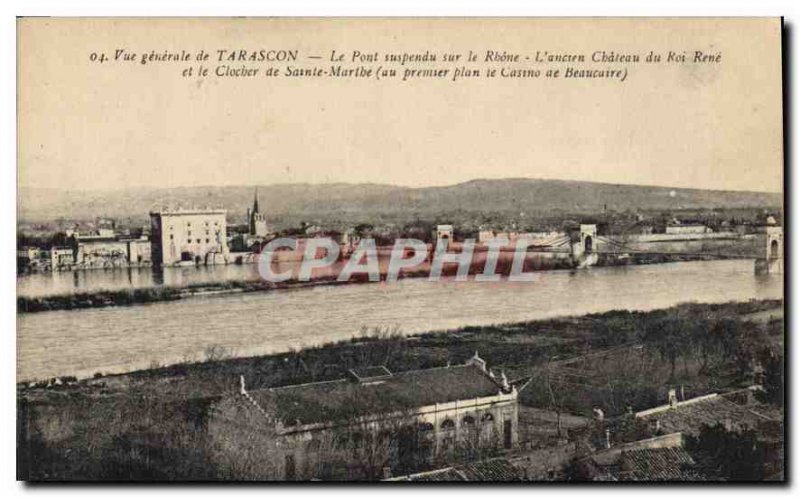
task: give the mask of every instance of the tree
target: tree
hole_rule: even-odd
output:
[[[692,468],[711,480],[740,481],[759,481],[765,478],[765,465],[767,461],[767,447],[757,439],[756,432],[749,430],[740,432],[730,431],[720,424],[716,424],[712,426],[705,425],[695,437],[687,437],[685,447],[697,464]]]
[[[565,481],[576,482],[587,482],[592,481],[599,475],[599,471],[589,458],[585,458],[575,457],[570,460],[563,469],[563,478]]]
[[[768,348],[763,348],[759,355],[760,362],[763,368],[762,381],[763,391],[757,392],[757,397],[762,401],[778,406],[783,407],[784,403],[784,358],[783,354],[777,351],[773,351]]]
[[[671,371],[670,378],[674,378],[677,359],[690,351],[690,340],[691,334],[688,320],[682,319],[677,316],[668,315],[660,318],[656,318],[654,322],[645,326],[642,338],[644,342],[655,347],[661,357],[670,363]]]
[[[706,320],[698,322],[698,325],[692,328],[692,341],[695,349],[700,358],[701,363],[700,372],[707,373],[713,357],[731,357],[735,355],[736,347],[736,340],[739,324],[736,320],[729,318],[723,318],[710,323]]]
[[[370,234],[374,231],[374,225],[367,223],[358,223],[353,229],[353,233],[358,237],[362,238]]]

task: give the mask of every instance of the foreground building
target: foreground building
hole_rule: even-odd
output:
[[[163,210],[150,213],[151,223],[151,255],[154,265],[170,265],[182,262],[191,262],[197,264],[207,264],[226,263],[228,255],[226,215],[226,211],[221,209],[179,210]]]
[[[484,361],[477,354],[463,365],[394,373],[382,366],[350,371],[350,378],[275,388],[248,390],[243,378],[238,392],[215,405],[209,427],[220,467],[239,478],[304,480],[318,478],[378,479],[432,467],[458,455],[477,456],[514,448],[518,442],[518,392],[526,383],[510,383],[503,374],[496,376],[487,369]]]

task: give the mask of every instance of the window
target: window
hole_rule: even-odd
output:
[[[503,427],[503,432],[504,448],[508,449],[512,448],[513,435],[512,428],[512,420],[504,420]]]
[[[206,238],[205,241],[205,243],[208,243],[206,244],[210,243],[210,239]]]
[[[173,240],[174,239],[174,235],[172,234],[170,234],[170,240]]]
[[[198,244],[201,243],[201,239],[197,238],[196,241]]]
[[[290,454],[285,456],[285,480],[294,480],[295,478],[296,468],[294,455]]]
[[[455,423],[450,419],[445,419],[441,424],[441,428],[446,430],[455,428]]]
[[[192,243],[191,239],[187,239],[187,243],[190,244]]]
[[[493,421],[494,419],[491,413],[487,413],[482,416],[481,421],[484,423],[488,423]]]
[[[475,423],[475,419],[471,416],[468,415],[463,418],[462,423],[463,425],[468,426],[473,426]]]
[[[187,236],[189,236],[190,237],[192,233],[190,232],[192,231],[188,231]]]

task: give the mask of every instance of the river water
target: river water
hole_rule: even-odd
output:
[[[535,282],[464,282],[405,279],[398,282],[306,288],[259,293],[213,295],[137,306],[46,312],[19,315],[17,327],[17,373],[19,381],[62,375],[90,376],[96,372],[121,372],[194,358],[201,360],[207,347],[221,345],[239,357],[260,354],[351,338],[363,327],[395,327],[406,334],[432,330],[445,330],[467,325],[482,325],[607,311],[613,309],[645,310],[666,307],[683,302],[720,302],[783,297],[783,275],[754,276],[752,260],[725,260],[638,266],[594,268],[575,271],[547,271],[536,273]],[[255,266],[240,266],[233,271],[256,271]],[[210,269],[206,276],[213,281],[216,273]],[[21,283],[33,289],[35,282]]]

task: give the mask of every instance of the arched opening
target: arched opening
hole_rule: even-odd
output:
[[[455,423],[450,419],[445,419],[441,424],[441,428],[445,430],[455,429]]]
[[[587,235],[584,240],[584,249],[586,253],[588,253],[592,252],[593,246],[593,241],[591,236]]]
[[[772,240],[770,244],[770,258],[779,258],[780,254],[779,253],[779,242],[776,240]]]
[[[422,433],[426,433],[431,432],[435,429],[434,428],[433,424],[424,422],[418,424],[418,431]]]

